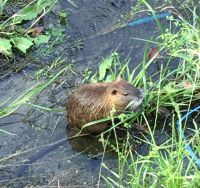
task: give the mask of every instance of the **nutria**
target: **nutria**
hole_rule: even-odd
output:
[[[129,83],[120,77],[118,79],[112,82],[108,83],[102,83],[88,84],[81,86],[74,92],[69,96],[67,106],[67,115],[68,123],[70,127],[76,127],[80,129],[83,128],[83,131],[90,133],[98,133],[102,132],[107,129],[110,122],[104,122],[89,126],[90,127],[84,127],[87,123],[109,117],[110,116],[110,112],[114,107],[115,111],[115,115],[117,115],[124,112],[128,107],[132,110],[136,110],[141,103],[143,98],[143,91],[140,90],[134,87]]]
[[[69,126],[76,127],[80,129],[87,123],[96,120],[104,118],[110,116],[110,112],[114,107],[117,115],[121,113],[128,107],[134,110],[141,104],[143,96],[143,92],[140,90],[134,87],[122,78],[118,78],[118,79],[110,83],[105,83],[87,84],[79,88],[69,97],[67,105],[67,114]],[[15,173],[16,177],[22,176],[25,171],[29,166],[40,158],[49,153],[58,147],[66,143],[67,140],[73,139],[73,136],[68,138],[64,137],[64,138],[52,144],[48,145],[41,150],[37,153],[27,159],[23,165],[19,167]],[[99,133],[105,130],[108,126],[110,122],[106,122],[97,124],[84,128],[83,130],[89,133]]]

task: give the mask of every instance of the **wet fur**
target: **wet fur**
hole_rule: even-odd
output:
[[[110,116],[110,112],[114,107],[117,115],[118,114],[122,113],[131,102],[132,104],[132,108],[135,109],[139,105],[138,101],[141,100],[141,93],[138,89],[134,87],[122,78],[118,78],[118,79],[110,83],[103,83],[87,84],[80,87],[69,97],[67,105],[67,116],[68,122],[70,127],[76,127],[80,129],[86,124],[93,121],[101,119],[106,118]],[[89,127],[85,127],[84,130],[85,132],[98,133],[103,131],[108,127],[109,122],[104,122],[93,125]],[[133,105],[137,103],[136,107]]]

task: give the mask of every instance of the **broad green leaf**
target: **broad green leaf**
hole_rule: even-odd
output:
[[[3,0],[0,0],[0,16],[2,13],[4,8],[4,4]]]
[[[24,53],[26,53],[27,49],[29,49],[33,44],[32,40],[28,38],[20,36],[16,36],[12,38],[12,43],[13,41],[14,46]]]
[[[49,7],[55,3],[57,1],[55,0],[39,0],[38,2],[32,5],[27,6],[21,9],[18,13],[17,15],[16,13],[12,20],[12,22],[15,26],[15,24],[19,24],[24,20],[31,20],[35,19],[38,15],[48,7]]]
[[[4,38],[0,38],[0,53],[1,53],[7,56],[12,56],[12,50],[11,47],[12,49],[12,44],[11,46],[10,40]]]
[[[1,15],[8,0],[0,0],[0,15]]]
[[[50,36],[46,35],[39,35],[38,37],[34,38],[34,42],[36,46],[38,46],[43,43],[48,43],[48,42],[50,38]]]
[[[110,69],[112,65],[114,59],[113,55],[111,55],[109,56],[102,61],[99,67],[99,80],[101,81],[105,78],[106,74],[106,71]]]
[[[35,10],[35,5],[31,6],[30,6],[23,9],[17,14],[16,15],[13,19],[13,23],[15,24],[19,24],[20,23],[24,20],[31,20],[37,17],[37,12]]]

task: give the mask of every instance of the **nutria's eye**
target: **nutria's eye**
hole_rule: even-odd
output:
[[[128,96],[128,93],[123,93],[124,96]]]
[[[112,93],[114,95],[118,94],[117,93],[117,90],[113,90]]]

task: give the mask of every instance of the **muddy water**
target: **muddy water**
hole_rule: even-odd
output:
[[[130,7],[135,5],[137,1],[131,0],[127,1],[119,0],[81,0],[76,2],[77,6],[74,6],[64,0],[60,0],[54,8],[52,12],[43,19],[43,23],[46,30],[57,25],[58,16],[59,12],[64,10],[69,12],[68,22],[68,26],[61,26],[64,30],[64,36],[61,42],[53,46],[51,52],[45,55],[43,49],[36,50],[32,55],[37,55],[37,66],[32,64],[28,65],[23,71],[11,74],[0,81],[0,104],[10,98],[13,99],[20,95],[27,89],[35,85],[38,81],[34,78],[35,68],[46,66],[50,62],[58,57],[63,57],[65,65],[73,63],[75,69],[77,74],[69,72],[60,78],[58,82],[50,86],[42,92],[39,96],[32,99],[32,103],[57,108],[64,110],[61,112],[47,112],[34,108],[29,105],[24,105],[9,116],[0,120],[1,128],[16,135],[11,135],[0,133],[0,155],[2,159],[17,153],[18,155],[6,160],[1,161],[0,172],[0,182],[1,186],[10,187],[38,186],[44,185],[44,187],[61,185],[67,187],[96,187],[98,183],[102,148],[98,141],[99,138],[91,137],[85,137],[67,141],[59,147],[36,161],[27,168],[20,177],[16,177],[18,170],[29,157],[41,150],[44,146],[64,138],[72,134],[66,128],[67,123],[66,118],[66,113],[64,109],[68,94],[72,91],[75,86],[83,82],[83,77],[79,73],[83,73],[87,67],[96,70],[101,59],[115,50],[121,55],[121,60],[131,57],[131,66],[135,67],[143,58],[145,43],[141,41],[133,40],[132,37],[136,38],[151,39],[158,35],[159,29],[155,23],[151,23],[134,27],[124,27],[120,29],[113,29],[116,25],[122,19],[122,15],[130,10]],[[104,161],[112,170],[117,169],[117,160],[112,153],[105,156]],[[143,145],[137,149],[140,154],[148,154],[148,146]],[[149,69],[149,73],[157,72],[160,65],[154,65]],[[100,187],[106,187],[105,183],[100,179]],[[167,21],[162,21],[162,24],[167,26]],[[22,151],[32,150],[26,153],[21,154]],[[85,150],[87,147],[92,149]],[[34,148],[40,147],[40,149]]]

